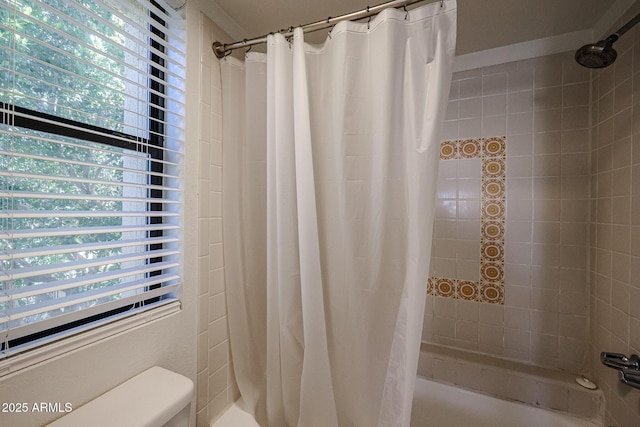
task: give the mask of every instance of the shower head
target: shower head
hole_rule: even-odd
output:
[[[640,13],[639,13],[617,31],[605,39],[601,40],[594,44],[589,44],[582,47],[576,51],[575,60],[581,65],[588,68],[603,68],[612,64],[617,59],[617,53],[612,46],[615,41],[640,21]]]
[[[612,64],[617,59],[617,52],[612,46],[614,42],[618,39],[618,36],[615,34],[594,44],[587,44],[578,49],[575,54],[575,60],[581,65],[588,68],[603,68]]]

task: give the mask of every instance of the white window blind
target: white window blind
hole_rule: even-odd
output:
[[[0,0],[0,359],[91,328],[178,301],[182,202],[180,172],[183,152],[185,57],[184,20],[162,1],[130,0]]]

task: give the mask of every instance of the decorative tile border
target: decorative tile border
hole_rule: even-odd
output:
[[[480,276],[479,282],[458,280],[449,278],[429,277],[427,293],[430,295],[490,303],[504,304],[504,244],[506,197],[506,136],[498,137],[448,141],[441,142],[440,151],[440,160],[453,160],[467,158],[480,158],[482,162],[481,221]]]

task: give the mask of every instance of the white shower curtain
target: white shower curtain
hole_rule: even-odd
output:
[[[231,58],[222,61],[223,113],[223,210],[225,273],[231,349],[234,370],[245,408],[254,414],[261,425],[272,427],[337,427],[408,426],[419,351],[431,241],[439,139],[449,89],[456,34],[456,0],[445,0],[409,11],[385,10],[369,23],[340,22],[322,46],[305,45],[302,29],[296,29],[291,43],[278,33],[268,37],[267,55],[249,52],[244,63]]]

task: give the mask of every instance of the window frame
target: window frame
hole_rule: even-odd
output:
[[[165,114],[163,110],[166,104],[166,76],[160,67],[165,67],[165,60],[156,54],[153,49],[166,54],[166,35],[163,30],[168,24],[149,8],[150,22],[155,21],[159,25],[149,24],[149,31],[165,43],[160,43],[151,37],[147,37],[147,42],[150,49],[150,75],[147,79],[149,117],[147,131],[148,137],[144,138],[37,111],[0,101],[0,109],[5,109],[0,115],[0,125],[5,125],[43,132],[86,142],[91,142],[142,153],[148,156],[147,168],[139,171],[147,173],[150,186],[158,187],[147,189],[147,224],[163,223],[163,217],[152,213],[163,211],[163,203],[153,200],[163,198],[163,187],[165,132]],[[180,299],[170,304],[158,307],[152,313],[146,312],[144,318],[136,318],[137,311],[129,317],[116,316],[139,306],[143,306],[157,302],[162,298],[157,296],[148,298],[142,301],[107,311],[10,340],[0,342],[0,352],[43,339],[47,339],[59,334],[65,334],[65,340],[47,340],[43,346],[27,349],[27,354],[20,352],[6,356],[0,360],[0,376],[4,375],[3,367],[4,363],[24,367],[64,352],[82,345],[102,339],[113,334],[167,315],[180,310]],[[162,243],[151,243],[147,245],[147,252],[161,251],[166,245]],[[164,230],[146,230],[146,238],[159,237],[164,236]],[[147,265],[164,261],[162,256],[151,257],[146,260]],[[147,277],[160,276],[164,270],[161,268],[145,273]],[[167,11],[154,0],[147,1],[163,13]],[[67,335],[76,328],[85,333],[80,336]],[[148,285],[145,289],[151,290],[164,286],[160,283]],[[13,364],[15,356],[23,356],[21,362]],[[90,330],[81,327],[91,325]]]

